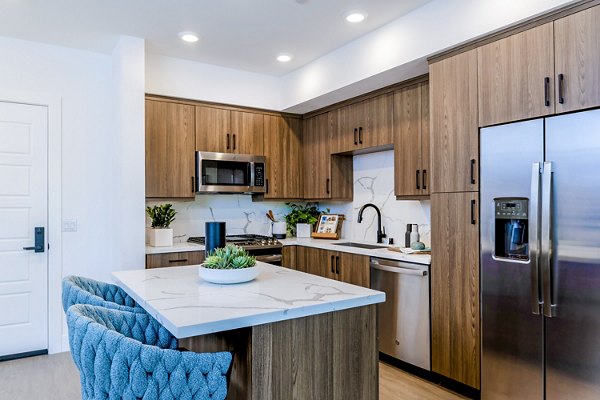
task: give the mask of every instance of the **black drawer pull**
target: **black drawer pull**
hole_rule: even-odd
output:
[[[227,142],[226,149],[229,150],[230,148],[230,134],[227,134],[226,137],[226,142],[227,140],[226,144]]]
[[[416,173],[416,189],[419,190],[420,190],[420,170],[417,170]]]
[[[339,275],[340,271],[339,273],[339,256],[336,256],[336,271],[335,273]]]
[[[188,262],[188,261],[187,257],[186,259],[179,259],[173,260],[169,260],[169,263],[175,263],[184,262]]]
[[[471,200],[471,224],[474,225],[476,224],[475,211],[476,200],[472,199],[474,200]]]
[[[427,189],[426,182],[426,178],[427,170],[423,170],[422,173],[422,189],[425,190]]]
[[[475,165],[476,161],[475,159],[471,159],[470,162],[470,181],[471,185],[475,185],[476,184],[475,177]]]
[[[357,128],[354,128],[354,144],[357,145],[358,145],[357,132],[358,132]]]
[[[334,257],[332,254],[331,259],[331,273],[335,273],[334,266],[335,255]]]
[[[330,182],[331,182],[330,178],[327,178],[326,183],[326,193],[329,195],[331,191],[330,186]]]

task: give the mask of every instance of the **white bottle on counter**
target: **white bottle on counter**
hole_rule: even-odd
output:
[[[411,245],[416,242],[419,242],[420,238],[420,236],[418,230],[418,226],[417,224],[413,224],[412,226],[412,230],[410,234],[410,243]]]

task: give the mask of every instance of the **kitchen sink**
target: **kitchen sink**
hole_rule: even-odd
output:
[[[387,248],[387,246],[379,245],[366,244],[362,243],[350,242],[346,242],[344,243],[337,243],[334,245],[342,246],[353,247],[365,249],[380,249]]]

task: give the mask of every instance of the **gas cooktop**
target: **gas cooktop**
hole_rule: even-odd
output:
[[[242,247],[248,250],[256,249],[277,248],[283,247],[282,243],[272,237],[252,234],[245,235],[236,235],[226,236],[226,244],[234,244]],[[205,244],[205,237],[188,237],[188,242],[200,244]]]

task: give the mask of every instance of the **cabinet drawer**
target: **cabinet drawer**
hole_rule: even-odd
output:
[[[146,269],[155,268],[170,267],[192,265],[196,265],[202,263],[204,260],[204,251],[195,251],[191,252],[180,252],[176,253],[154,254],[150,254],[146,255]]]

